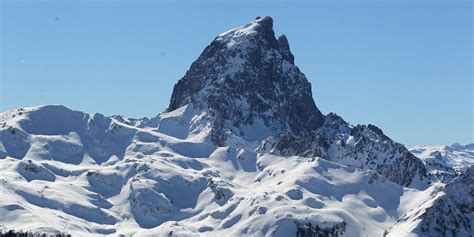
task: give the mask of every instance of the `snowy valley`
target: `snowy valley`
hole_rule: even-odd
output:
[[[314,101],[310,83],[296,65],[286,36],[275,37],[272,17],[258,17],[249,24],[232,29],[217,36],[174,87],[169,107],[154,118],[133,119],[80,112],[60,105],[48,105],[10,110],[0,113],[0,232],[11,229],[47,233],[63,232],[76,236],[388,236],[474,236],[474,145],[407,148],[393,140],[375,125],[352,125],[336,114],[322,114]]]

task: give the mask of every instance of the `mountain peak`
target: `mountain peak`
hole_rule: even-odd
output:
[[[215,41],[221,44],[225,45],[229,48],[237,48],[238,46],[247,47],[260,46],[260,44],[269,45],[269,46],[278,50],[279,44],[275,36],[273,29],[273,19],[268,16],[264,17],[258,17],[253,21],[243,26],[237,27],[220,34],[216,37]]]
[[[209,111],[215,119],[213,124],[214,130],[213,139],[216,144],[224,145],[223,130],[228,131],[241,137],[253,140],[259,140],[264,139],[268,136],[276,135],[286,130],[301,134],[316,129],[324,123],[324,117],[315,104],[312,96],[311,85],[304,75],[294,63],[294,57],[291,52],[287,38],[283,35],[277,39],[273,30],[273,19],[269,17],[257,17],[255,20],[243,26],[235,28],[218,35],[204,50],[197,60],[193,62],[190,68],[174,87],[168,111],[172,111],[190,104],[195,108],[202,109]],[[247,136],[250,130],[254,130],[257,123],[260,136]]]
[[[404,186],[425,187],[427,182],[426,170],[421,161],[414,156],[402,145],[393,141],[383,133],[381,129],[373,125],[364,125],[352,126],[335,114],[323,115],[314,102],[310,83],[296,65],[286,36],[282,35],[277,39],[273,30],[273,20],[269,17],[259,17],[246,25],[229,30],[219,35],[207,46],[199,57],[174,87],[168,112],[160,116],[159,131],[171,135],[175,134],[176,127],[180,128],[179,138],[192,139],[199,142],[209,142],[214,145],[236,147],[292,156],[320,157],[360,168],[374,169],[392,181]]]

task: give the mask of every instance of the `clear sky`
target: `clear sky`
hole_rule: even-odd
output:
[[[473,38],[472,1],[407,1],[304,1],[235,1],[223,3],[219,1],[68,1],[17,1],[1,0],[1,39],[0,110],[46,104],[63,104],[71,108],[88,112],[99,112],[107,115],[118,114],[133,117],[154,116],[167,107],[173,86],[216,35],[228,29],[248,23],[257,16],[272,15],[276,34],[286,33],[297,64],[311,82],[316,103],[323,113],[335,112],[353,124],[374,124],[382,128],[388,136],[410,147],[419,144],[444,144],[473,142]]]

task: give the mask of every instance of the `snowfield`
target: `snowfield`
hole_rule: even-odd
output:
[[[91,234],[106,235],[166,236],[170,233],[180,236],[219,235],[290,236],[295,234],[298,227],[308,223],[328,228],[340,223],[346,223],[343,236],[380,236],[411,208],[426,202],[442,184],[438,184],[424,191],[399,186],[373,171],[361,170],[344,166],[318,158],[286,157],[258,153],[240,148],[214,146],[189,140],[176,138],[149,128],[139,128],[99,114],[90,115],[60,106],[43,106],[9,111],[1,114],[0,151],[4,155],[0,161],[1,176],[0,181],[0,222],[4,230],[11,228],[45,232],[63,231],[78,236],[86,236]],[[60,123],[68,124],[60,129],[55,125]],[[15,146],[9,141],[16,141]]]

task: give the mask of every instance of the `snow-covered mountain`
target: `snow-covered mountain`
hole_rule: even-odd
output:
[[[314,102],[310,84],[297,67],[285,36],[276,38],[273,31],[273,20],[269,17],[258,18],[246,25],[218,35],[174,87],[169,107],[166,111],[152,119],[134,119],[75,111],[63,106],[51,105],[11,110],[0,114],[0,231],[10,228],[43,232],[66,232],[76,236],[105,235],[150,236],[379,236],[398,233],[431,236],[443,233],[434,231],[420,232],[414,225],[427,222],[430,230],[444,227],[429,219],[444,210],[440,200],[446,198],[456,220],[463,220],[465,225],[456,232],[459,236],[472,236],[473,209],[471,171],[449,184],[437,183],[428,175],[424,164],[401,144],[392,140],[374,125],[351,125],[335,114],[322,115]],[[431,215],[418,215],[420,208]]]
[[[202,119],[211,119],[212,127],[207,135],[214,144],[221,146],[241,140],[259,141],[271,136],[276,136],[284,131],[289,130],[296,134],[304,134],[321,126],[324,121],[324,117],[313,101],[310,84],[294,63],[294,58],[290,51],[287,39],[284,35],[276,39],[273,29],[273,20],[269,17],[258,18],[249,24],[225,32],[216,37],[191,66],[184,77],[178,81],[174,87],[168,111],[175,111],[186,106],[192,107],[200,113],[204,111],[208,114]]]
[[[259,18],[247,25],[230,30],[217,36],[192,65],[185,75],[174,87],[168,111],[160,116],[161,122],[158,126],[158,131],[171,135],[176,133],[176,127],[180,128],[180,138],[190,138],[198,142],[205,142],[220,146],[230,146],[256,149],[260,152],[285,155],[296,155],[308,157],[320,157],[353,167],[376,170],[390,180],[404,186],[424,187],[429,181],[423,164],[402,145],[393,141],[383,134],[382,130],[373,125],[364,125],[352,126],[334,113],[324,116],[319,110],[313,100],[310,83],[295,64],[287,39],[284,35],[276,38],[273,29],[273,20],[269,17]]]
[[[469,167],[474,165],[474,144],[460,145],[458,142],[450,146],[417,146],[410,149],[413,154],[421,159],[427,168],[429,175],[433,176],[439,181],[447,183],[458,176]]]
[[[445,186],[439,184],[433,185],[428,195],[420,195],[423,201],[417,200],[420,205],[407,212],[403,217],[399,219],[395,225],[385,232],[385,236],[407,236],[410,234],[415,234],[419,236],[473,236],[474,232],[474,166],[471,166],[466,170],[457,178]]]

